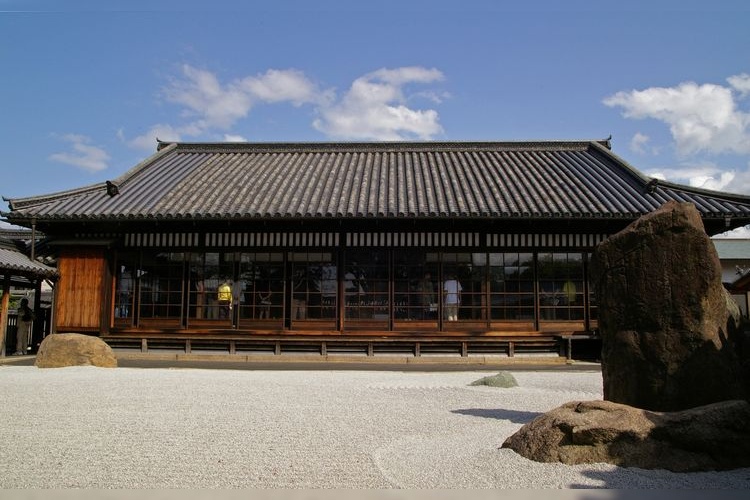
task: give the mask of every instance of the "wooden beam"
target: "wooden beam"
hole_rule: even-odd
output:
[[[11,278],[10,274],[6,274],[3,281],[3,287],[2,298],[0,301],[0,357],[5,356],[6,347],[5,342],[7,330],[8,316],[10,293],[10,286]]]

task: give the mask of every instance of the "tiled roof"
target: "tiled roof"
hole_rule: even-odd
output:
[[[540,142],[360,143],[219,143],[215,144],[161,143],[158,152],[112,182],[118,193],[111,197],[104,183],[51,195],[9,200],[8,220],[136,220],[214,219],[405,218],[632,218],[650,212],[669,200],[693,202],[704,217],[750,217],[750,197],[696,189],[646,178],[610,151],[608,141],[544,141]]]
[[[47,266],[41,263],[31,260],[27,256],[17,249],[16,245],[6,238],[0,237],[0,274],[13,274],[51,278],[57,275],[56,269]]]

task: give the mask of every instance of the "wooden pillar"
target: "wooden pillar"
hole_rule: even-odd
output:
[[[45,335],[44,328],[45,324],[44,315],[41,306],[41,302],[42,278],[36,278],[34,282],[35,286],[34,300],[33,309],[35,317],[32,327],[30,342],[32,346],[32,352],[36,353],[38,344],[40,345]]]
[[[2,297],[0,301],[0,357],[4,357],[6,348],[5,342],[7,330],[9,301],[10,299],[10,284],[11,278],[10,274],[5,274],[3,282],[3,286]]]

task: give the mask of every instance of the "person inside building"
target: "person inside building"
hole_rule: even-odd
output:
[[[232,288],[227,279],[218,287],[217,294],[217,298],[219,306],[219,319],[229,319],[232,308]]]
[[[308,282],[307,271],[305,268],[297,268],[294,273],[293,280],[293,291],[291,315],[291,320],[303,320],[307,319],[307,314],[308,296],[310,292],[311,283]]]
[[[17,320],[16,350],[14,355],[24,355],[27,353],[30,337],[31,326],[34,319],[34,312],[28,305],[28,299],[22,298],[18,309]]]
[[[437,311],[437,302],[435,298],[435,291],[431,275],[428,271],[419,283],[418,286],[418,290],[421,308],[422,319],[427,319]]]
[[[266,291],[262,291],[258,293],[259,302],[258,305],[258,309],[259,319],[270,319],[271,306],[272,302],[271,299],[272,293],[270,289],[270,285],[268,285],[268,289]]]
[[[458,321],[458,312],[461,300],[462,287],[455,274],[451,274],[448,279],[444,282],[443,287],[445,311],[445,318],[449,321]]]

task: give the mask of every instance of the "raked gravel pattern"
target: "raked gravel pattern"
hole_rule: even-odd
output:
[[[622,468],[604,464],[574,466],[536,463],[500,447],[504,440],[536,416],[568,401],[602,399],[601,374],[596,371],[512,371],[520,386],[508,389],[468,385],[491,372],[277,371],[71,367],[51,369],[0,364],[0,417],[2,429],[0,452],[0,488],[576,488],[750,488],[750,470],[685,474]]]

